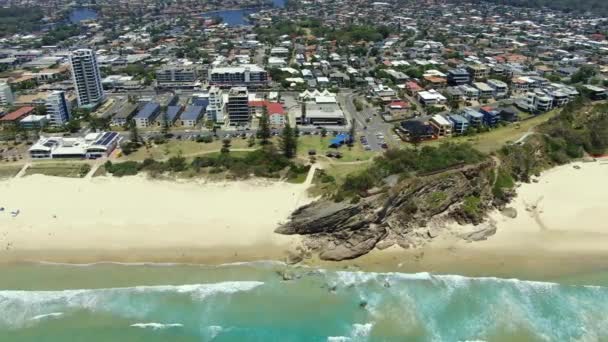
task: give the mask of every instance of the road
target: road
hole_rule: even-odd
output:
[[[355,121],[357,133],[360,137],[365,136],[372,151],[383,151],[382,144],[385,142],[392,142],[395,144],[399,143],[392,136],[392,130],[393,124],[385,122],[375,111],[375,109],[365,106],[361,112],[357,111],[353,102],[353,101],[358,95],[351,93],[342,97],[342,106]]]

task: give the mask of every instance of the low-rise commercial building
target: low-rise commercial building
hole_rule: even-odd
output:
[[[115,132],[102,132],[100,133],[90,133],[83,138],[79,137],[74,138],[58,137],[41,137],[38,142],[31,146],[29,150],[31,158],[38,159],[60,158],[93,159],[109,156],[116,147],[120,139],[120,135]]]

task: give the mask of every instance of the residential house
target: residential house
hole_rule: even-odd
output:
[[[428,121],[433,128],[436,136],[441,137],[446,137],[452,135],[452,125],[451,121],[447,119],[442,115],[436,114]]]
[[[457,114],[451,114],[447,116],[449,117],[448,118],[451,122],[453,126],[453,130],[454,134],[462,135],[465,134],[468,129],[469,125],[469,123],[467,119],[461,115]]]

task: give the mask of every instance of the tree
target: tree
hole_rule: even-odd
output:
[[[36,114],[39,115],[46,115],[47,111],[47,109],[45,105],[37,105],[35,108]]]
[[[89,127],[93,130],[109,130],[110,126],[110,118],[91,117],[89,120]]]
[[[294,136],[294,132],[289,123],[286,123],[281,136],[280,143],[280,147],[285,157],[289,158],[293,158],[295,156],[296,148],[296,141]]]
[[[347,144],[350,148],[351,147],[354,145],[356,132],[356,122],[355,120],[351,120],[351,125],[348,139]]]
[[[324,128],[322,128],[321,131],[321,136],[323,137],[327,136],[327,130]]]
[[[294,155],[297,155],[298,144],[298,140],[300,135],[300,132],[298,126],[296,125],[293,130],[294,148]]]
[[[162,122],[161,133],[165,136],[169,133],[169,129],[170,129],[169,125],[169,121],[168,116],[166,109],[164,109],[162,113]]]
[[[73,133],[75,133],[79,131],[81,127],[80,122],[80,120],[76,119],[72,119],[65,124],[65,129],[70,132]]]
[[[220,152],[223,154],[227,154],[230,152],[231,140],[227,138],[222,140],[222,147]]]
[[[271,134],[269,122],[268,112],[266,107],[264,105],[263,113],[260,119],[259,124],[259,137],[261,140],[261,144],[264,145],[268,144]]]
[[[135,143],[139,143],[140,142],[140,138],[135,120],[130,120],[129,123],[129,128],[131,141]]]

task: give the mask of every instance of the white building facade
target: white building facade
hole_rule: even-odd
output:
[[[65,124],[69,121],[70,117],[70,111],[63,91],[54,91],[48,95],[45,104],[47,115],[49,118],[49,123],[53,126],[61,126]]]
[[[90,107],[94,107],[104,100],[104,93],[101,80],[101,76],[94,50],[86,49],[80,49],[72,52],[70,59],[71,68],[74,84],[76,89],[79,106]]]

